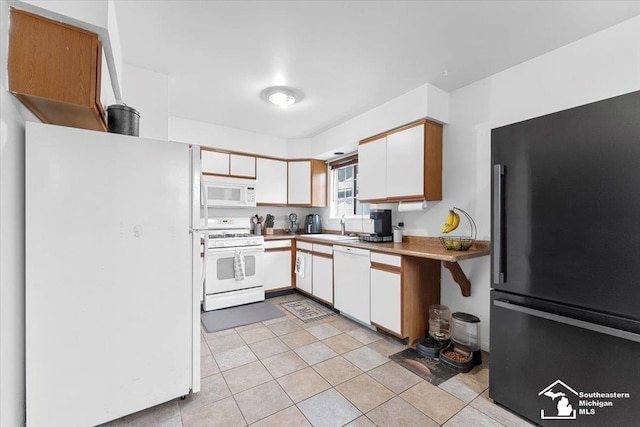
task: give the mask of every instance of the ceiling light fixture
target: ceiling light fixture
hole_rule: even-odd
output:
[[[298,90],[290,87],[284,86],[273,86],[267,88],[263,90],[261,94],[264,99],[274,104],[282,107],[286,107],[300,101],[303,97],[302,93]]]

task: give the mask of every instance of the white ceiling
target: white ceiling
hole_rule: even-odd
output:
[[[311,137],[427,82],[450,92],[478,80],[640,14],[640,1],[276,1],[115,1],[124,62],[170,76],[170,115],[291,139]],[[284,109],[271,105],[260,98],[260,91],[271,85],[291,85],[306,94],[303,102]]]

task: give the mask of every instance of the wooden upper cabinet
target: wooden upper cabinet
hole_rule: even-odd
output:
[[[107,128],[105,112],[100,102],[102,47],[97,34],[17,9],[11,9],[11,23],[9,33],[8,69],[9,90],[43,122],[53,124],[103,131]]]
[[[442,125],[426,120],[422,120],[362,141],[359,145],[359,189],[361,201],[375,203],[405,201],[442,200]]]
[[[327,167],[326,163],[320,160],[297,160],[288,162],[288,205],[298,206],[325,207],[327,198]]]

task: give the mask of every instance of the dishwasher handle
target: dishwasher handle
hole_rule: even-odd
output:
[[[341,253],[370,257],[370,250],[366,249],[356,248],[345,246],[338,245],[334,245],[333,247],[334,255],[336,252]]]

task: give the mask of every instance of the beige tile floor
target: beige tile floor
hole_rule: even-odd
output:
[[[201,392],[183,400],[177,399],[109,423],[109,427],[150,427],[253,426],[295,427],[300,426],[443,426],[447,427],[494,426],[525,426],[532,425],[493,403],[488,396],[488,362],[476,367],[469,373],[457,375],[436,387],[387,358],[407,347],[395,340],[375,332],[339,315],[306,324],[284,310],[286,317],[208,334],[203,327],[201,337]],[[267,300],[277,306],[281,302],[304,298],[297,293]]]

